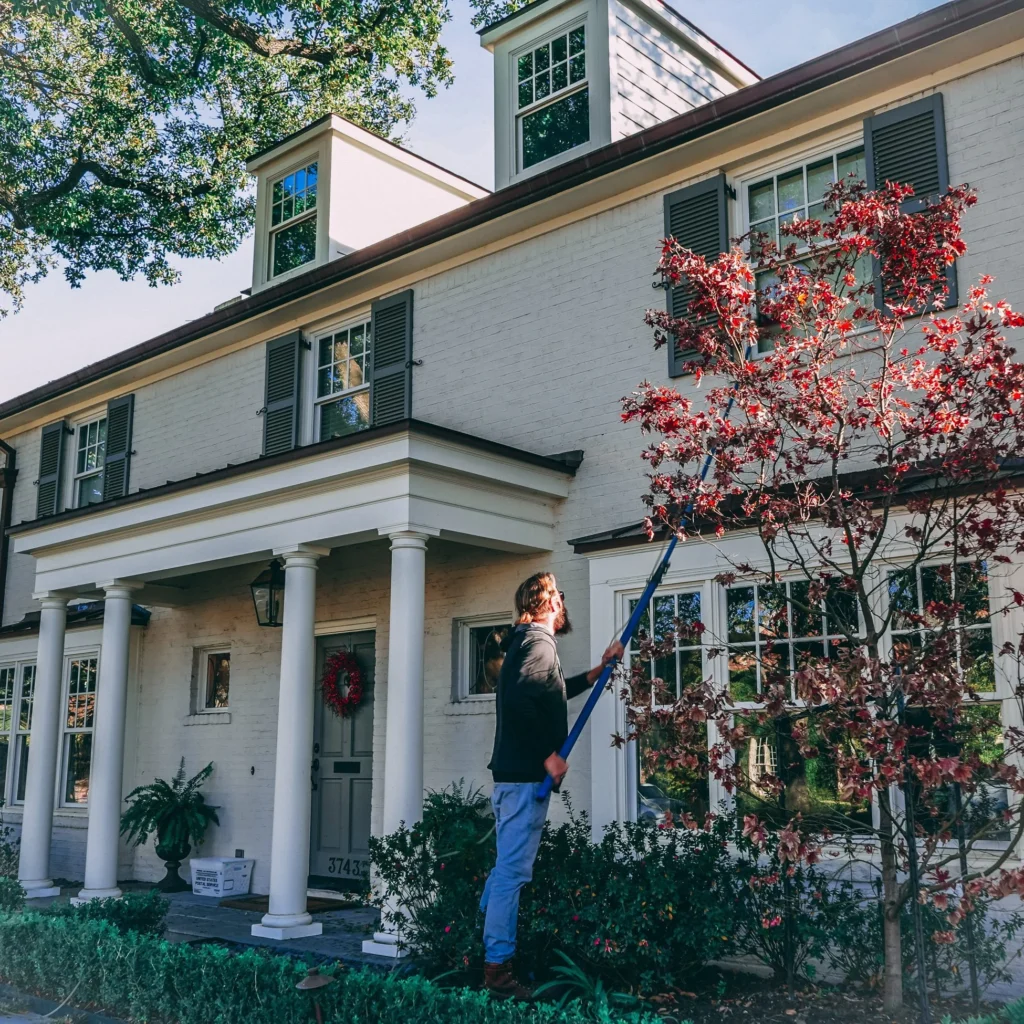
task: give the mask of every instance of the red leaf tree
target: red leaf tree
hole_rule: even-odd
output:
[[[932,899],[956,928],[981,893],[1000,895],[1023,888],[1009,853],[1022,833],[1022,730],[993,716],[984,698],[1020,699],[1023,640],[993,651],[993,623],[1024,602],[1017,576],[1024,543],[1024,371],[1005,335],[1024,320],[1005,303],[990,300],[984,277],[957,310],[946,311],[948,270],[965,251],[960,222],[976,196],[962,186],[913,213],[905,211],[913,190],[893,183],[875,192],[841,181],[827,195],[825,219],[793,222],[781,250],[763,236],[747,237],[713,261],[666,241],[658,270],[665,287],[687,286],[693,296],[685,319],[650,310],[656,343],[693,353],[685,392],[645,382],[624,403],[623,417],[655,438],[642,455],[649,468],[648,531],[716,545],[721,584],[731,587],[726,625],[716,637],[706,623],[676,622],[715,658],[728,659],[728,687],[708,680],[676,688],[636,667],[628,683],[629,722],[649,770],[711,773],[735,798],[747,835],[756,840],[766,826],[780,827],[791,859],[817,858],[822,834],[879,872],[884,909],[885,1006],[901,1004],[900,910],[908,901]],[[957,840],[969,850],[987,839],[1005,842],[1005,853],[969,870],[960,887]],[[638,664],[651,664],[675,638],[642,636]],[[756,537],[757,557],[737,561],[731,539]],[[919,861],[920,887],[915,893],[906,874],[911,854]],[[737,647],[733,628],[758,635],[758,642]]]

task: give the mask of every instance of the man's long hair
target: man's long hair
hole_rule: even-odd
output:
[[[556,592],[556,579],[551,572],[544,571],[533,575],[521,583],[516,592],[515,596],[516,624],[533,622],[535,616],[542,612],[549,601]]]

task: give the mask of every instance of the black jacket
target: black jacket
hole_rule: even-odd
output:
[[[554,635],[535,623],[515,626],[498,680],[496,699],[496,730],[493,754],[489,765],[495,782],[541,782],[547,776],[542,762],[560,749],[568,734],[567,701],[590,687],[586,673],[565,680],[560,666]]]

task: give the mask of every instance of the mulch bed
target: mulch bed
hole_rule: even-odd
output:
[[[879,993],[829,988],[812,988],[798,989],[791,1000],[785,987],[778,987],[770,979],[726,973],[709,972],[695,993],[676,990],[648,1001],[650,1008],[677,1021],[690,1021],[699,1024],[834,1024],[918,1024],[920,1017],[915,991],[904,989],[905,1006],[898,1014],[883,1013]],[[947,1014],[955,1021],[971,1016],[969,1003],[959,999],[949,999],[938,1002],[933,997],[930,1002],[932,1020],[938,1022]],[[983,1012],[992,1012],[996,1007],[983,1007]]]

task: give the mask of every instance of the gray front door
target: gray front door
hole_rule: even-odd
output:
[[[375,657],[375,640],[372,631],[319,638],[317,652],[317,686],[312,774],[311,875],[343,882],[358,882],[368,877],[371,798],[372,786],[373,688]],[[355,713],[341,718],[324,705],[319,684],[327,657],[341,648],[355,653],[362,674],[364,698]]]

